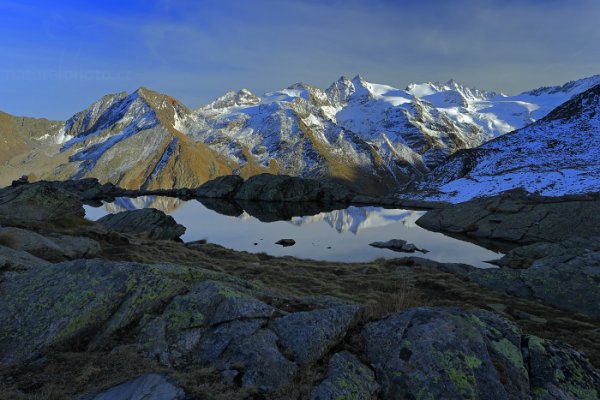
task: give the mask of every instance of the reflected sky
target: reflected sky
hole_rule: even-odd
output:
[[[165,205],[169,214],[188,229],[182,237],[185,242],[203,239],[233,249],[251,252],[263,252],[277,256],[287,255],[302,258],[331,261],[358,262],[371,261],[379,257],[392,258],[413,255],[443,262],[460,262],[483,268],[493,267],[483,261],[500,258],[502,254],[491,251],[477,245],[423,229],[415,224],[416,220],[426,212],[400,209],[386,209],[378,207],[349,207],[345,209],[321,213],[313,216],[295,217],[290,221],[262,222],[246,213],[238,217],[222,215],[205,207],[198,201],[178,201],[177,207],[165,199],[150,200],[146,198],[134,199],[118,199],[113,203],[97,208],[86,206],[86,218],[95,220],[110,212],[116,212],[128,209],[152,206],[159,208]],[[371,247],[370,242],[402,239],[428,250],[428,254],[414,253],[402,253]],[[274,243],[283,238],[295,239],[296,245],[289,247],[282,247]]]

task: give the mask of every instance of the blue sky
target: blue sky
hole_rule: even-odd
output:
[[[550,85],[600,73],[600,31],[597,27],[600,5],[598,0],[457,0],[453,1],[327,0],[165,1],[58,1],[48,2],[0,0],[0,110],[18,115],[66,119],[108,92],[132,91],[141,85],[172,95],[191,107],[205,103],[229,90],[245,87],[258,94],[282,88],[301,80],[324,88],[341,75],[363,74],[369,81],[404,87],[411,82],[456,80],[467,85],[513,93],[544,85]]]

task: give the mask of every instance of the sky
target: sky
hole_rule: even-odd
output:
[[[600,32],[597,21],[600,14],[600,1],[594,0],[320,0],[249,0],[76,1],[57,1],[0,0],[0,110],[12,114],[63,120],[86,107],[105,94],[124,91],[130,92],[141,86],[171,95],[193,108],[206,103],[230,90],[246,88],[258,94],[285,88],[296,82],[304,82],[325,88],[342,75],[351,77],[359,73],[369,81],[403,88],[411,82],[446,81],[452,78],[468,86],[514,94],[536,87],[554,85],[600,73]]]

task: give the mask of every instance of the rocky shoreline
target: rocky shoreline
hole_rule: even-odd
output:
[[[133,192],[92,180],[24,183],[0,190],[0,344],[0,399],[74,398],[78,399],[135,398],[149,392],[160,393],[162,399],[308,398],[313,399],[473,398],[516,399],[596,399],[600,393],[600,313],[600,245],[595,214],[597,198],[540,199],[513,193],[457,205],[433,204],[418,224],[474,239],[506,244],[510,249],[498,269],[482,270],[461,264],[443,264],[415,256],[353,264],[331,263],[238,252],[208,243],[184,243],[176,240],[182,232],[180,227],[161,212],[138,210],[97,222],[85,221],[83,206],[124,196],[157,195],[272,201],[279,210],[288,201],[355,202],[366,199],[335,186],[316,186],[304,180],[263,177],[244,188],[231,177],[193,190]]]

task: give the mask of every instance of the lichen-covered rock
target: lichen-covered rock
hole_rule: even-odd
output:
[[[354,305],[346,305],[337,307],[306,312],[298,312],[272,320],[269,326],[279,337],[281,345],[291,350],[294,355],[294,361],[300,364],[309,364],[321,358],[330,348],[334,346],[354,323],[360,308]]]
[[[79,260],[68,262],[39,266],[24,273],[13,276],[3,283],[0,293],[0,336],[0,363],[11,363],[26,360],[36,356],[40,350],[52,345],[59,346],[74,342],[83,343],[94,343],[133,322],[144,314],[150,312],[181,291],[184,287],[180,282],[163,276],[159,268],[135,263],[124,263],[96,260]]]
[[[0,245],[0,271],[17,271],[22,272],[38,266],[48,265],[48,262],[32,255],[26,252],[12,249],[12,248]]]
[[[108,229],[123,233],[137,234],[146,236],[150,239],[161,240],[170,240],[177,239],[185,233],[186,228],[182,225],[178,224],[172,217],[159,210],[150,208],[135,210],[125,211],[114,214],[109,214],[96,221]]]
[[[527,398],[529,391],[528,377],[520,350],[520,338],[518,329],[490,313],[482,313],[486,318],[457,309],[439,308],[416,308],[367,325],[362,334],[365,344],[366,354],[377,373],[378,381],[382,386],[383,397],[387,399],[402,399],[409,398],[424,399],[451,398],[516,399]]]
[[[78,196],[70,192],[54,186],[46,182],[38,182],[38,183],[22,185],[15,187],[10,187],[0,190],[0,223],[15,226],[34,227],[39,225],[54,224],[58,226],[65,226],[83,222],[85,213],[81,201]]]
[[[192,360],[202,363],[217,363],[219,357],[231,341],[251,334],[275,312],[274,308],[254,298],[235,285],[212,281],[206,281],[193,285],[188,293],[173,298],[160,315],[153,318],[147,317],[142,323],[142,333],[138,340],[141,348],[167,365],[175,365]],[[257,326],[252,331],[248,332],[248,326]],[[245,321],[241,325],[235,321]]]
[[[355,193],[347,187],[331,181],[312,179],[306,179],[284,175],[261,174],[251,177],[243,183],[235,196],[235,199],[253,201],[287,201],[294,202],[329,201],[349,201],[354,197]]]
[[[215,178],[205,183],[197,189],[194,192],[195,197],[204,198],[232,199],[233,198],[244,181],[239,175],[228,175]]]
[[[328,374],[324,380],[316,387],[311,391],[310,400],[330,400],[353,399],[361,399],[368,400],[374,398],[379,386],[375,381],[375,376],[374,372],[361,362],[356,356],[346,350],[333,355],[329,362]]]
[[[524,341],[525,346],[524,353],[529,368],[532,399],[537,400],[565,399],[592,400],[600,398],[600,376],[585,358],[571,347],[532,336],[528,336]]]
[[[221,368],[225,370],[240,368],[241,375],[241,387],[255,386],[260,392],[267,392],[277,388],[288,382],[291,377],[298,369],[297,365],[289,360],[281,353],[277,344],[279,339],[271,330],[262,329],[249,336],[230,344],[221,357]]]
[[[77,400],[185,400],[185,393],[183,389],[177,386],[162,375],[151,373],[142,376],[109,389],[99,394],[82,396],[78,397]]]
[[[492,313],[480,310],[470,312],[455,308],[417,308],[368,324],[362,332],[366,354],[377,373],[378,381],[382,386],[383,397],[393,399],[414,398],[421,399],[438,398],[521,399],[525,398],[542,399],[596,399],[600,390],[600,376],[583,356],[568,346],[543,340],[537,337],[524,335],[514,324]]]

